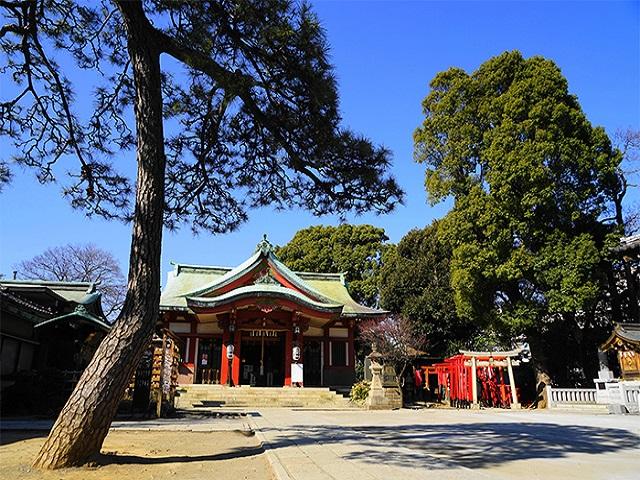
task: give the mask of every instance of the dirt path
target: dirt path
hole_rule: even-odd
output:
[[[124,479],[147,480],[172,479],[186,480],[197,479],[235,480],[248,479],[270,480],[274,478],[257,437],[234,431],[222,432],[158,431],[111,431],[105,441],[99,461],[92,466],[43,472],[31,469],[30,465],[45,438],[45,432],[9,432],[1,432],[0,443],[0,479],[91,480]]]

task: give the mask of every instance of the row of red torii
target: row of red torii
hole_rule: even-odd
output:
[[[515,381],[513,367],[519,365],[524,352],[523,347],[514,350],[493,352],[483,351],[468,351],[460,350],[460,354],[447,358],[444,362],[438,363],[433,366],[438,376],[438,384],[445,392],[445,396],[453,406],[467,406],[473,408],[478,408],[481,402],[495,406],[509,407],[513,409],[521,408]],[[506,368],[508,376],[508,386],[504,381],[503,369]]]

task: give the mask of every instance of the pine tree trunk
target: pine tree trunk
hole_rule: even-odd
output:
[[[143,352],[148,347],[159,313],[161,240],[163,215],[165,163],[162,117],[162,106],[159,52],[152,39],[148,22],[139,3],[123,2],[118,5],[125,21],[136,89],[136,102],[135,109],[137,136],[137,185],[128,282],[128,291],[122,311],[115,325],[99,347],[60,414],[34,463],[35,467],[49,469],[80,465],[99,453],[121,398]]]

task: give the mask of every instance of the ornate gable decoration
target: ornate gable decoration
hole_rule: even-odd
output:
[[[267,236],[265,233],[262,240],[258,243],[255,251],[257,252],[261,252],[264,256],[268,256],[269,254],[274,252],[274,246],[267,240]]]
[[[270,285],[281,285],[271,274],[270,268],[266,268],[258,272],[255,277],[254,284],[257,285],[265,284]]]

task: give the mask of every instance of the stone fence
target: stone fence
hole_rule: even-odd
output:
[[[598,389],[598,403],[622,407],[613,410],[620,413],[640,413],[640,381],[613,381],[603,382],[597,381],[596,385]]]
[[[597,389],[578,388],[559,388],[548,386],[546,388],[548,404],[548,408],[582,408],[593,409],[598,407],[603,408],[607,407],[611,413],[640,413],[640,381],[619,381],[596,381]]]
[[[573,405],[579,406],[588,405],[597,405],[596,389],[580,388],[559,388],[547,386],[547,396],[549,409],[550,408]]]

